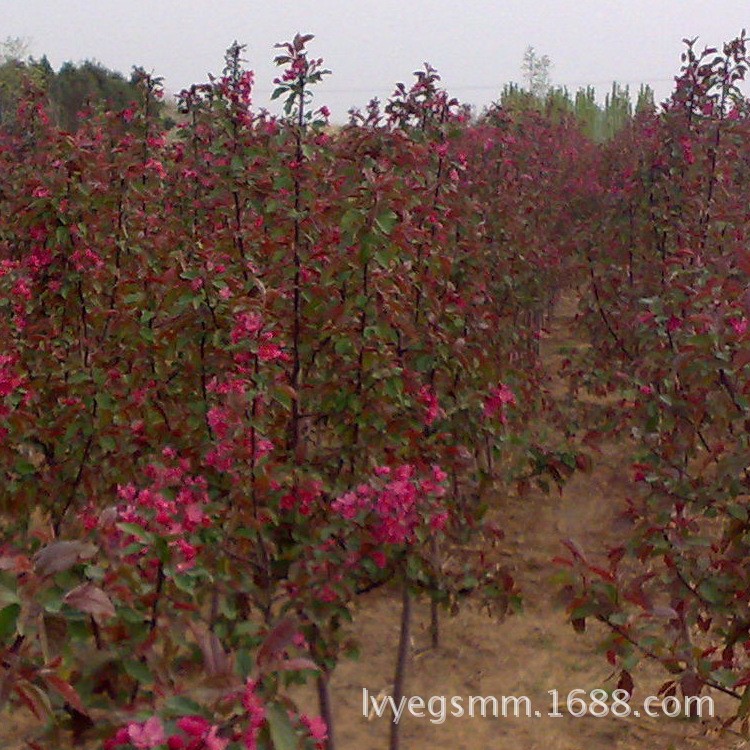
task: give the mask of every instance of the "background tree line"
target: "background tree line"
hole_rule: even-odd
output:
[[[630,88],[614,82],[602,103],[598,101],[595,88],[591,86],[581,87],[574,94],[566,87],[551,84],[552,60],[546,55],[540,55],[530,46],[526,48],[521,67],[524,84],[510,83],[503,88],[499,102],[502,108],[513,110],[538,110],[554,120],[572,116],[577,120],[584,133],[595,142],[602,142],[613,138],[637,113],[654,111],[655,107],[654,92],[649,85],[641,84],[634,101]]]
[[[81,112],[90,107],[104,106],[113,111],[123,110],[143,96],[137,84],[144,71],[136,67],[129,78],[91,59],[78,64],[66,61],[56,73],[45,54],[38,60],[28,54],[28,45],[20,38],[7,38],[0,46],[0,126],[10,126],[15,116],[16,103],[26,86],[31,86],[44,92],[49,100],[47,111],[59,127],[71,131],[77,130]],[[612,139],[638,112],[654,110],[654,91],[647,85],[641,85],[634,102],[629,87],[614,82],[603,103],[598,102],[594,86],[588,86],[573,93],[566,87],[554,86],[551,82],[552,60],[546,55],[540,55],[529,45],[524,55],[521,67],[524,84],[508,83],[502,90],[499,101],[501,107],[508,110],[537,110],[557,121],[572,116],[577,120],[585,134],[597,143]],[[161,101],[154,101],[155,110],[163,116],[168,128],[178,116],[175,107]]]
[[[91,107],[103,106],[114,111],[126,109],[133,102],[140,101],[143,95],[137,84],[139,79],[146,72],[136,67],[129,78],[91,59],[80,63],[65,62],[56,72],[45,55],[38,59],[28,55],[27,43],[17,38],[9,38],[0,44],[0,126],[12,126],[16,113],[16,105],[21,95],[29,86],[43,92],[48,98],[48,113],[57,125],[66,130],[74,131],[78,128],[81,112]],[[168,109],[163,102],[154,101],[155,110],[168,117]]]

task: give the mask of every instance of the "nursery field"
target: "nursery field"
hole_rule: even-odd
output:
[[[0,706],[2,747],[247,750],[419,748],[745,747],[750,733],[750,218],[750,104],[739,88],[748,66],[744,35],[715,51],[688,43],[672,97],[659,108],[640,109],[609,141],[593,142],[571,111],[541,100],[475,114],[447,93],[429,64],[383,104],[376,100],[337,129],[313,93],[328,71],[307,49],[313,37],[299,35],[279,48],[275,96],[286,104],[279,117],[252,106],[254,80],[236,43],[227,52],[223,74],[181,92],[176,125],[160,117],[160,80],[140,71],[140,99],[123,110],[90,109],[73,133],[55,123],[44,91],[30,81],[0,133]],[[432,697],[526,696],[540,716],[435,716]],[[396,722],[363,709],[363,688],[377,702],[429,704]]]

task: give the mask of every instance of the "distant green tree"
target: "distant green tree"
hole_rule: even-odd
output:
[[[540,109],[541,105],[540,100],[528,91],[516,83],[509,83],[504,86],[500,96],[500,104],[503,109],[514,111],[520,111],[532,109]]]
[[[66,61],[56,74],[45,55],[39,61],[28,55],[28,44],[20,38],[8,38],[0,44],[0,126],[10,127],[14,121],[17,101],[25,87],[31,86],[47,94],[49,114],[58,125],[71,132],[76,130],[79,124],[81,112],[91,108],[105,107],[113,110],[124,109],[134,102],[142,105],[143,94],[137,83],[143,71],[137,68],[129,79],[95,61],[88,61],[78,64]],[[164,104],[155,98],[149,104],[150,112],[159,115],[164,114]]]
[[[38,62],[28,56],[28,42],[18,37],[7,37],[0,45],[0,125],[8,127],[14,120],[17,100],[25,85],[32,85],[44,89],[53,71],[45,56]]]
[[[638,95],[635,107],[635,112],[636,114],[653,112],[656,108],[654,92],[650,86],[646,84],[641,84]]]
[[[633,109],[630,94],[629,86],[622,87],[614,81],[610,92],[606,95],[603,112],[604,127],[603,128],[605,139],[610,139],[618,132],[632,119]]]
[[[578,89],[573,96],[567,88],[552,85],[550,75],[552,63],[548,55],[537,55],[532,45],[525,50],[521,68],[524,84],[512,83],[504,85],[498,104],[507,111],[535,110],[558,122],[567,117],[574,117],[585,134],[593,141],[600,142],[610,139],[631,121],[635,113],[655,111],[654,93],[650,86],[644,84],[640,87],[634,107],[629,87],[613,82],[612,87],[605,97],[603,104],[599,103],[593,85]]]
[[[53,115],[62,128],[72,131],[77,130],[80,112],[90,107],[105,106],[112,109],[123,109],[139,98],[138,90],[133,81],[126,80],[122,74],[110,70],[95,61],[86,61],[77,66],[69,62],[65,62],[49,84],[49,93]]]

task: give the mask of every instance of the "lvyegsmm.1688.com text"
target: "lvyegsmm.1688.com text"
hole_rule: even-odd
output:
[[[714,699],[709,696],[686,697],[681,700],[674,696],[659,697],[650,695],[637,704],[633,702],[628,692],[624,690],[615,690],[611,694],[602,689],[595,689],[588,692],[582,689],[572,690],[563,696],[556,690],[546,691],[552,700],[545,711],[533,708],[531,699],[527,696],[452,696],[436,695],[426,698],[418,696],[402,697],[397,704],[392,696],[380,694],[376,696],[371,695],[367,689],[363,687],[362,702],[363,715],[369,719],[391,716],[394,723],[398,723],[406,712],[416,718],[428,718],[432,724],[443,724],[447,718],[475,717],[514,718],[561,718],[567,715],[577,718],[586,716],[596,718],[658,717],[663,716],[671,718],[682,716],[714,717]]]

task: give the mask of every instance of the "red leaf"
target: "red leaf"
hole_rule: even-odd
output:
[[[629,697],[632,697],[634,689],[634,681],[631,674],[627,671],[623,670],[620,675],[617,685],[617,689],[626,691]]]
[[[47,706],[45,706],[40,696],[33,694],[39,689],[35,686],[29,685],[33,690],[27,690],[26,685],[16,684],[14,690],[20,699],[38,720],[42,721],[48,718],[49,715]]]
[[[687,697],[699,696],[702,691],[704,682],[695,672],[689,672],[681,678],[680,683],[683,695]],[[735,686],[737,687],[738,682]]]
[[[260,666],[276,658],[280,652],[293,643],[294,637],[298,631],[297,625],[293,619],[287,617],[280,620],[266,638],[258,650],[257,663]]]
[[[76,587],[65,595],[64,600],[67,604],[74,608],[92,615],[95,617],[110,618],[116,615],[115,607],[107,594],[99,587],[89,582]]]
[[[232,671],[232,664],[219,639],[216,635],[205,626],[192,623],[190,627],[202,652],[207,673],[210,676],[230,675]]]
[[[47,576],[67,570],[77,563],[81,559],[92,557],[97,550],[95,545],[78,541],[58,541],[44,547],[38,551],[34,557],[35,571],[39,576]]]
[[[578,543],[571,539],[562,540],[562,544],[569,550],[576,560],[586,563],[586,559],[583,550]]]
[[[299,671],[310,670],[316,671],[320,671],[320,667],[310,659],[302,657],[278,660],[272,660],[264,664],[263,672]]]
[[[78,693],[72,685],[61,678],[53,674],[49,674],[41,673],[42,679],[46,682],[48,686],[62,696],[72,708],[85,715],[88,716],[88,712],[83,703]]]

